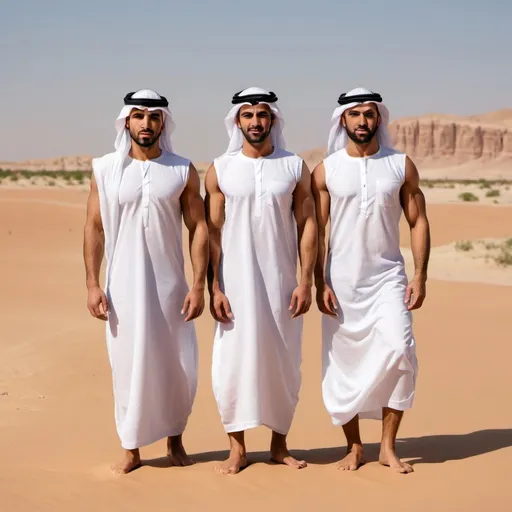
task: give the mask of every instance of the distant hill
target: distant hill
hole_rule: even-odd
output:
[[[92,157],[81,155],[79,156],[66,156],[55,158],[21,161],[17,162],[7,161],[0,161],[0,169],[4,170],[19,171],[23,170],[35,172],[40,171],[92,171]],[[210,164],[208,163],[199,162],[194,164],[201,174],[206,172]]]
[[[390,125],[390,132],[396,148],[407,153],[418,166],[423,177],[440,178],[463,178],[512,179],[512,109],[505,109],[466,117],[435,114],[425,116],[404,118],[393,121]],[[315,148],[301,154],[311,169],[325,157],[327,148]]]
[[[512,179],[512,109],[504,109],[465,117],[452,115],[440,114],[404,118],[393,121],[389,126],[396,148],[407,153],[419,167],[422,177],[441,178],[462,178]],[[19,162],[0,162],[0,169],[39,171],[43,170],[60,171],[90,170],[92,157],[80,155]],[[311,169],[326,156],[326,147],[312,149],[301,153]],[[194,165],[202,174],[208,169],[209,163],[198,162]]]

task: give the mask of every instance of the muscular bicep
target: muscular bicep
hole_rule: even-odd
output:
[[[213,164],[212,164],[207,172],[205,180],[206,198],[205,202],[206,206],[206,213],[208,225],[210,229],[221,229],[224,222],[224,208],[225,200],[224,195],[220,189],[218,182],[216,170]]]
[[[86,217],[86,227],[93,228],[99,232],[103,232],[103,228],[101,216],[100,205],[99,193],[96,180],[95,179],[94,173],[92,173],[89,194],[87,202]]]
[[[296,221],[299,226],[303,226],[308,218],[314,218],[314,202],[311,189],[311,174],[306,164],[303,162],[301,174],[301,177],[294,191],[293,206],[294,214]]]
[[[190,230],[194,229],[198,223],[204,221],[204,204],[200,192],[200,179],[197,171],[193,164],[190,164],[188,180],[180,199],[183,215],[184,222],[187,228]]]
[[[329,220],[330,210],[330,196],[326,185],[325,174],[325,168],[323,163],[319,163],[315,168],[312,174],[312,191],[315,203],[316,211],[316,216],[319,229],[325,229]]]
[[[401,201],[405,217],[410,226],[413,227],[419,219],[426,218],[426,203],[424,195],[420,187],[419,173],[414,163],[407,156],[406,159],[405,181],[401,189]]]

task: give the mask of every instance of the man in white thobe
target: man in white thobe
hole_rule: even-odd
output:
[[[286,438],[291,425],[297,403],[301,381],[301,356],[302,316],[310,307],[313,272],[316,255],[316,226],[309,171],[300,157],[285,150],[282,127],[284,121],[274,93],[254,87],[233,95],[233,106],[225,121],[230,141],[228,151],[213,162],[206,175],[206,193],[207,217],[210,236],[210,262],[208,278],[212,314],[216,321],[212,370],[213,389],[224,428],[230,439],[230,456],[216,468],[221,474],[234,474],[247,465],[244,431],[263,425],[272,430],[271,460],[296,468],[303,468],[307,463],[295,459],[288,453]],[[297,256],[301,260],[301,278],[297,283]]]
[[[383,430],[379,462],[402,473],[411,473],[412,467],[399,459],[395,452],[395,440],[404,410],[412,407],[418,366],[412,324],[412,310],[419,308],[424,300],[430,247],[430,237],[424,197],[420,189],[418,171],[409,157],[393,148],[387,129],[389,114],[379,95],[361,87],[340,96],[338,108],[334,111],[328,145],[328,157],[314,169],[312,186],[315,197],[319,236],[319,246],[315,277],[318,307],[322,312],[323,362],[323,400],[334,424],[343,426],[347,441],[347,455],[337,466],[345,470],[356,470],[363,462],[363,449],[359,432],[359,418],[383,419]],[[410,227],[415,274],[408,284],[399,242],[399,223],[402,211]],[[330,231],[327,258],[325,254],[325,230],[330,219]]]
[[[192,320],[201,314],[204,306],[204,286],[208,256],[208,237],[198,173],[190,161],[175,154],[172,149],[171,136],[174,126],[167,99],[151,90],[141,90],[124,97],[125,104],[116,121],[117,135],[114,152],[93,160],[93,174],[87,208],[87,218],[84,233],[84,255],[88,293],[88,308],[94,317],[105,320],[108,351],[112,369],[116,427],[124,452],[124,458],[111,469],[116,473],[125,474],[141,465],[139,448],[167,437],[168,456],[173,465],[188,465],[192,463],[184,450],[182,438],[196,393],[197,381],[197,345],[195,329]],[[182,242],[182,217],[189,232],[193,282],[190,291],[185,278]],[[99,274],[104,252],[106,259],[105,291],[100,287]]]

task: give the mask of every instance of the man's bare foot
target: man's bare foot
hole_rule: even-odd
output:
[[[363,457],[363,449],[361,445],[353,445],[350,450],[348,450],[347,454],[342,460],[337,463],[336,467],[341,470],[348,471],[354,471],[358,469],[362,465],[366,462]]]
[[[411,465],[401,461],[396,455],[393,449],[389,448],[388,449],[382,448],[379,457],[379,463],[382,465],[387,466],[396,471],[397,473],[406,474],[410,473],[414,471]]]
[[[302,460],[298,460],[291,456],[287,449],[286,451],[271,453],[271,460],[277,463],[286,465],[294,469],[304,469],[307,465],[306,461]]]
[[[136,469],[141,466],[141,461],[140,459],[139,450],[126,450],[123,459],[119,463],[110,466],[112,473],[116,475],[126,474]]]
[[[246,454],[242,454],[238,451],[232,451],[229,456],[227,460],[219,464],[215,468],[216,472],[225,475],[233,475],[238,473],[241,469],[245,468],[248,464]]]
[[[167,454],[171,462],[172,466],[189,466],[194,464],[194,462],[187,454],[183,446],[182,441],[182,435],[177,436],[169,437],[167,441]]]
[[[286,436],[273,432],[272,440],[271,445],[271,460],[277,463],[286,465],[294,469],[301,469],[306,467],[307,463],[303,460],[300,461],[291,456],[288,450],[286,442]]]

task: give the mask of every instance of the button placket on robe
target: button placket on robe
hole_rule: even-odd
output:
[[[144,228],[148,228],[149,218],[149,203],[150,181],[150,172],[149,174],[150,162],[145,160],[142,164],[143,177],[142,182],[142,195],[143,217],[143,224]]]
[[[367,166],[367,158],[362,158],[360,169],[360,174],[361,194],[360,209],[366,213],[368,205],[368,201]]]
[[[255,162],[255,216],[260,218],[262,209],[263,187],[262,180],[263,182],[263,176],[262,169],[263,165],[263,161],[264,160],[260,159]]]

